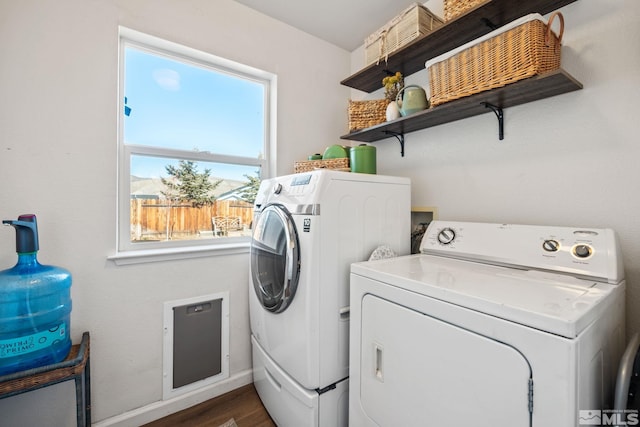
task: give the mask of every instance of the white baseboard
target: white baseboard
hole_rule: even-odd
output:
[[[252,383],[253,379],[252,374],[252,369],[248,369],[233,375],[227,379],[205,387],[189,392],[168,400],[154,402],[150,404],[104,420],[91,425],[95,427],[136,427],[180,411],[221,395],[240,387]]]

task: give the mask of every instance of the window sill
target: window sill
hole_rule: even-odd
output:
[[[126,265],[187,259],[216,256],[221,256],[234,254],[249,253],[250,245],[250,240],[245,241],[223,244],[201,246],[181,247],[154,249],[127,251],[119,252],[106,258],[110,261],[112,261],[117,265]]]

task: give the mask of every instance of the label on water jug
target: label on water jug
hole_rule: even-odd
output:
[[[62,323],[56,327],[30,335],[4,340],[0,340],[0,358],[5,358],[23,355],[46,348],[65,338],[66,332],[66,327],[65,323]]]

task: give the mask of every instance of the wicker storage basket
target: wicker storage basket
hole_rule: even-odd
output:
[[[337,159],[318,160],[304,161],[294,162],[294,173],[308,172],[317,169],[332,169],[337,170],[350,171],[349,166],[349,158],[335,158]]]
[[[543,23],[539,14],[530,15],[505,27],[521,21],[525,22],[505,31],[500,29],[489,34],[487,39],[467,47],[450,57],[442,60],[438,58],[427,62],[431,96],[430,102],[432,107],[460,98],[503,86],[536,75],[560,68],[561,40],[564,28],[564,21],[562,15],[556,11],[549,19],[548,24]],[[560,22],[560,29],[558,37],[551,29],[551,23],[557,15]]]
[[[362,129],[367,128],[386,121],[386,109],[390,101],[386,99],[377,100],[355,101],[350,100],[348,109],[349,117],[349,132],[353,132]]]
[[[421,4],[416,3],[405,10],[390,21],[383,27],[365,39],[365,66],[387,59],[388,55],[406,44],[422,35],[427,34],[444,24],[442,20]]]
[[[454,19],[461,15],[467,11],[481,4],[486,3],[491,0],[444,0],[444,21],[446,22]]]

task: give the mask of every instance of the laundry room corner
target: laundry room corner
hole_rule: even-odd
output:
[[[0,325],[0,425],[128,427],[202,424],[231,427],[362,427],[424,424],[430,409],[436,427],[449,427],[459,420],[473,426],[568,427],[596,422],[622,425],[622,416],[640,414],[640,399],[622,401],[637,408],[595,420],[604,411],[611,411],[636,383],[619,379],[640,376],[640,220],[639,116],[640,109],[640,0],[424,0],[323,0],[319,2],[244,0],[24,0],[0,2],[0,182]],[[438,100],[433,60],[473,44],[512,23],[506,17],[538,29],[558,68],[446,101]],[[430,29],[389,53],[388,30],[413,13],[428,17]],[[372,35],[382,41],[370,59]],[[447,18],[449,5],[468,7]],[[44,314],[35,307],[46,299]],[[27,377],[35,387],[18,384]]]

